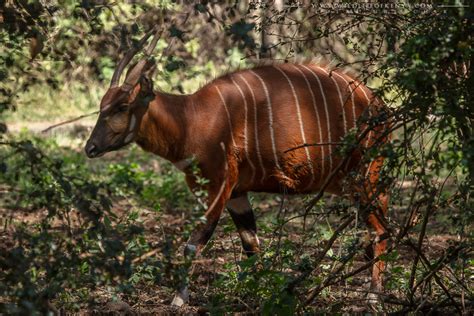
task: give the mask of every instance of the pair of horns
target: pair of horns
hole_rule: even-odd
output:
[[[159,38],[159,31],[157,27],[155,27],[148,31],[140,40],[137,44],[128,51],[120,61],[112,77],[110,88],[117,87],[119,84],[120,78],[123,71],[137,53],[142,49],[144,45],[152,34],[155,33],[155,34],[150,44],[144,51],[145,57],[140,60],[129,72],[121,88],[122,90],[126,91],[130,91],[138,82],[149,57],[150,57],[156,45]]]

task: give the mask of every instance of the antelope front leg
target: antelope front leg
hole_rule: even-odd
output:
[[[227,202],[227,208],[236,226],[240,236],[244,250],[249,257],[258,252],[259,252],[259,241],[256,233],[257,231],[255,219],[253,211],[249,202],[247,194],[238,197],[232,198]]]
[[[194,230],[191,235],[185,246],[184,252],[185,266],[185,275],[171,304],[175,306],[181,306],[189,301],[189,292],[188,288],[189,280],[189,272],[192,265],[192,260],[198,255],[200,251],[207,243],[211,237],[216,227],[225,206],[225,204],[230,194],[229,190],[227,188],[222,191],[215,194],[208,194],[211,196],[210,201],[214,200],[207,211],[204,216],[205,221],[200,223]]]
[[[200,251],[206,244],[211,237],[214,231],[217,224],[219,217],[215,220],[206,217],[206,222],[199,225],[193,232],[185,246],[184,251],[184,264],[185,270],[183,278],[180,283],[181,283],[178,288],[178,291],[174,297],[171,304],[175,306],[181,306],[189,301],[189,289],[188,291],[189,280],[188,280],[190,271],[192,264],[192,260],[198,255]],[[222,213],[222,210],[219,212]]]

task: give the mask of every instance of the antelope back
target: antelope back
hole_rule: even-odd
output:
[[[380,112],[381,106],[380,102],[366,86],[344,73],[311,64],[277,64],[231,73],[215,80],[196,93],[196,98],[202,105],[209,104],[211,109],[206,115],[206,127],[199,136],[200,139],[215,139],[215,144],[222,140],[228,148],[233,148],[239,162],[239,170],[240,178],[238,188],[242,191],[281,191],[282,186],[290,191],[301,192],[309,192],[320,188],[345,157],[338,152],[346,135],[353,134],[355,139],[367,127],[364,117]],[[376,129],[361,139],[360,150],[355,151],[328,187],[328,191],[339,193],[342,176],[359,163],[361,150],[370,146],[378,133]]]

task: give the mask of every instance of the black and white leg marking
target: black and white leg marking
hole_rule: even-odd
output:
[[[232,198],[228,201],[226,205],[229,212],[236,226],[238,231],[241,238],[243,247],[247,255],[250,256],[258,252],[259,252],[259,241],[256,232],[257,231],[255,219],[251,206],[248,199],[247,194],[238,197]]]

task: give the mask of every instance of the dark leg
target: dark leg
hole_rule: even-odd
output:
[[[256,224],[254,216],[253,211],[249,202],[247,194],[234,198],[231,198],[227,203],[227,208],[237,228],[239,234],[241,238],[242,244],[247,256],[250,256],[258,252],[259,252],[259,243],[258,238],[256,233],[257,231]]]
[[[221,182],[223,184],[219,187],[214,187],[209,189],[208,198],[209,203],[208,208],[204,216],[205,221],[199,223],[192,233],[185,246],[184,252],[185,266],[185,274],[178,289],[178,291],[171,304],[177,306],[181,306],[189,301],[188,279],[192,264],[192,260],[198,255],[200,251],[207,243],[212,236],[222,213],[225,207],[226,202],[230,196],[232,184],[228,182],[227,183]]]
[[[189,274],[192,269],[191,268],[193,259],[199,254],[200,250],[204,247],[211,237],[217,225],[218,220],[210,219],[207,218],[207,222],[198,226],[193,232],[185,246],[184,251],[184,270],[186,275],[180,276],[183,278],[180,282],[177,294],[175,296],[171,304],[177,306],[181,306],[189,301],[189,292],[188,288],[189,280]]]
[[[178,291],[173,300],[171,305],[181,306],[189,301],[189,295],[188,284],[189,272],[192,265],[192,261],[199,253],[202,248],[207,244],[213,233],[224,208],[224,202],[218,202],[212,210],[208,210],[205,215],[206,221],[198,225],[193,232],[185,246],[184,252],[185,266],[185,272],[186,274],[181,281]]]
[[[370,260],[381,255],[386,251],[387,245],[387,232],[385,228],[384,222],[388,207],[388,194],[377,192],[376,188],[379,176],[379,172],[383,162],[382,158],[378,158],[371,162],[368,168],[364,192],[362,192],[362,201],[366,206],[369,202],[372,206],[372,211],[364,218],[370,230],[375,231],[376,236],[373,241],[371,249],[366,249],[366,254],[369,260]],[[383,292],[383,273],[385,269],[385,262],[382,260],[378,260],[374,265],[372,269],[372,276],[370,289],[375,292]],[[369,293],[369,302],[373,302],[377,301],[377,295],[374,293]]]

